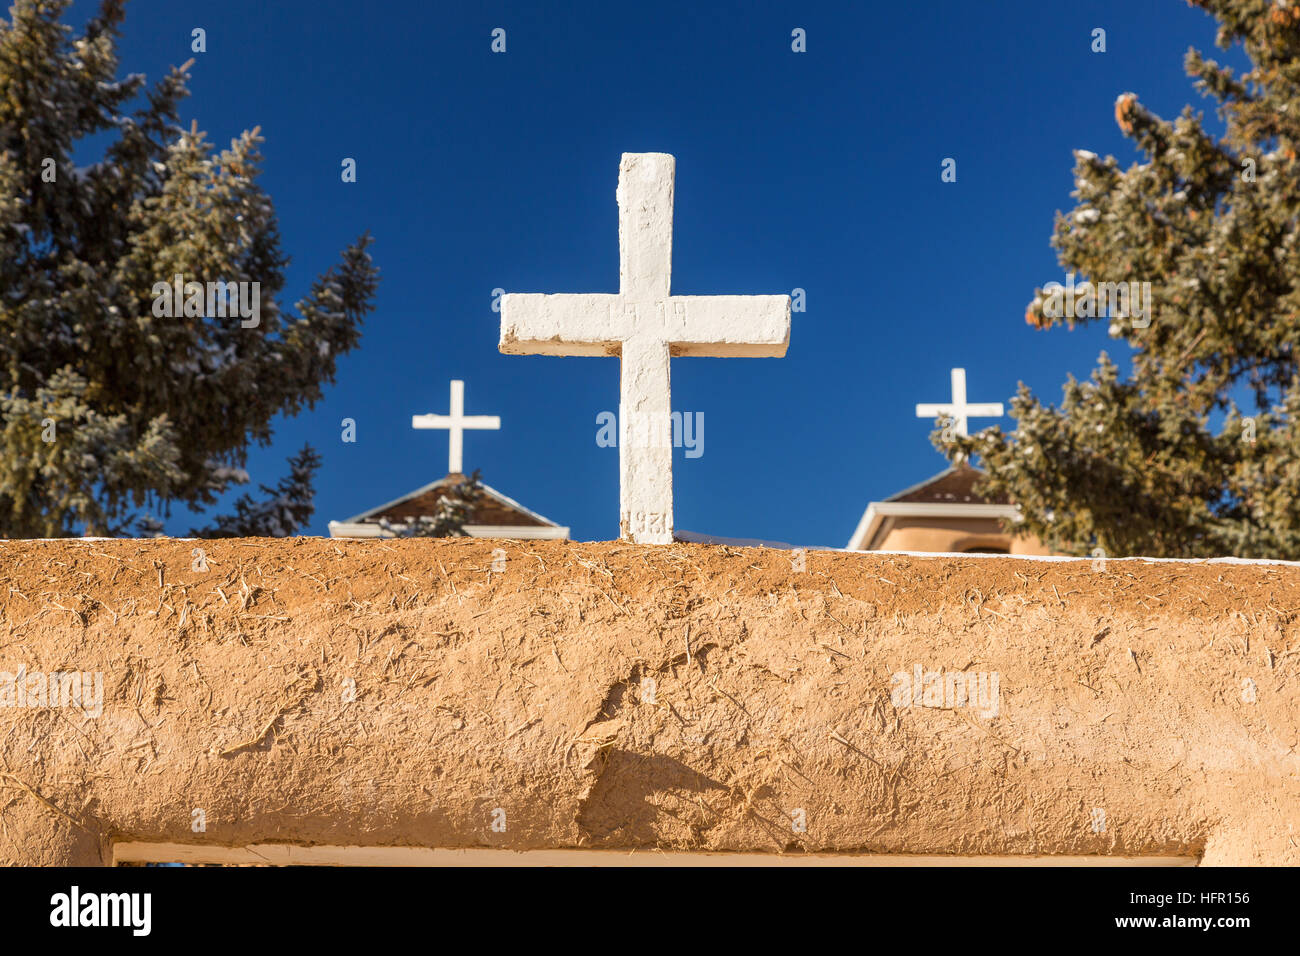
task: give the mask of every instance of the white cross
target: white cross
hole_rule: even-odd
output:
[[[449,474],[463,474],[463,431],[469,429],[479,429],[496,430],[500,428],[500,418],[496,416],[464,416],[464,381],[452,380],[450,384],[450,415],[430,414],[412,416],[412,427],[416,429],[449,429]]]
[[[986,403],[968,404],[966,398],[967,393],[965,369],[953,367],[951,374],[952,402],[948,404],[916,404],[916,414],[918,418],[927,418],[946,417],[954,424],[956,433],[963,436],[968,435],[968,418],[973,417],[1002,417],[1004,412],[1002,403]]]
[[[667,424],[670,414],[670,356],[747,357],[784,356],[789,342],[790,296],[677,296],[670,292],[675,157],[660,153],[624,153],[621,159],[616,197],[619,210],[620,288],[619,294],[505,294],[501,300],[501,330],[499,346],[501,353],[620,357],[620,536],[641,543],[672,543],[672,449]],[[629,421],[656,423],[654,441],[630,440]]]

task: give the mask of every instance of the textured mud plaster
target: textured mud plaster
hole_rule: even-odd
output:
[[[1207,862],[1300,864],[1300,715],[1298,707],[1300,568],[1128,562],[1060,562],[809,552],[797,572],[787,552],[694,545],[535,543],[506,547],[506,571],[492,572],[494,541],[0,541],[0,672],[103,672],[103,712],[95,718],[66,707],[5,706],[0,686],[0,861],[25,865],[105,862],[114,841],[245,846],[269,843],[370,847],[651,848],[773,853],[812,852],[1006,855],[1199,856]],[[999,677],[996,713],[942,698],[899,699],[897,675],[922,671]],[[204,548],[207,571],[195,570],[194,547]]]
[[[674,296],[670,294],[675,159],[663,153],[622,154],[616,198],[619,210],[620,294],[508,294],[502,297],[499,351],[509,354],[620,356],[620,537],[644,544],[672,543],[672,442],[628,433],[629,422],[639,433],[646,424],[663,436],[671,413],[670,388],[670,356],[746,357],[783,356],[789,344],[790,304],[789,296]]]

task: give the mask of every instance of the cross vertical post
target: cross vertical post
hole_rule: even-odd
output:
[[[667,154],[645,154],[622,158],[616,195],[619,207],[620,290],[625,316],[630,308],[633,327],[620,352],[619,460],[620,466],[620,536],[648,543],[671,543],[673,528],[672,464],[669,347],[664,335],[665,306],[670,294],[675,159]]]

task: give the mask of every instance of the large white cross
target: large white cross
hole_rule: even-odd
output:
[[[416,429],[449,429],[449,457],[448,462],[449,474],[463,474],[463,431],[469,429],[479,429],[496,430],[500,428],[500,418],[496,416],[464,416],[464,381],[452,380],[450,384],[450,415],[433,414],[417,415],[412,416],[412,427]]]
[[[956,433],[963,436],[968,435],[968,418],[973,417],[1002,417],[1004,413],[1002,403],[987,403],[967,404],[966,375],[963,368],[952,368],[951,373],[952,400],[950,404],[916,404],[916,415],[920,418],[929,418],[946,417],[954,424]]]
[[[742,357],[783,357],[789,344],[790,296],[679,296],[670,292],[675,159],[664,153],[624,153],[621,159],[616,197],[619,210],[620,288],[619,294],[505,294],[501,300],[501,353],[620,357],[620,536],[641,543],[670,543],[673,539],[671,429],[666,427],[670,414],[670,356]],[[655,441],[633,440],[630,423],[654,422]]]

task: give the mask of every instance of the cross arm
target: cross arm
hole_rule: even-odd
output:
[[[442,429],[459,427],[465,429],[488,430],[499,430],[501,420],[499,416],[455,416],[439,414],[412,415],[412,427],[418,429]]]
[[[917,404],[916,406],[916,416],[919,418],[936,418],[950,414],[953,410],[952,404]]]
[[[791,319],[791,301],[789,295],[717,295],[713,296],[672,296],[668,301],[664,318],[666,329],[665,338],[670,342],[671,354],[678,356],[714,357],[783,357],[788,349]]]
[[[511,294],[502,295],[499,351],[506,354],[533,354],[567,356],[616,356],[629,331],[619,317],[619,296],[615,294]]]

